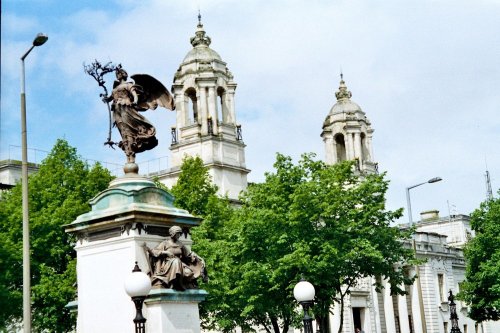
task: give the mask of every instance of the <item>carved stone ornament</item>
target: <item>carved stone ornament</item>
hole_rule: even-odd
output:
[[[121,227],[121,232],[122,234],[126,232],[128,236],[130,234],[130,230],[138,230],[138,234],[141,235],[142,231],[146,231],[147,227],[147,226],[141,223],[127,223],[122,226]]]
[[[352,97],[352,93],[351,92],[347,90],[347,87],[344,80],[343,81],[343,77],[341,74],[341,79],[339,89],[339,91],[335,93],[337,100],[349,99]]]

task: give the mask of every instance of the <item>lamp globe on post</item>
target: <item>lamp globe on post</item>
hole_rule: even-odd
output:
[[[124,287],[126,292],[131,298],[135,305],[136,309],[136,315],[134,319],[135,329],[135,333],[146,333],[145,326],[146,319],[142,314],[142,309],[143,303],[146,297],[149,293],[151,289],[151,281],[148,275],[141,271],[136,261],[135,266],[131,274],[127,278],[125,282]]]
[[[312,319],[308,312],[309,308],[312,306],[315,295],[315,289],[313,285],[307,281],[301,279],[295,286],[293,292],[295,298],[303,308],[304,312],[304,316],[303,320],[304,326],[304,333],[313,333],[312,324]]]

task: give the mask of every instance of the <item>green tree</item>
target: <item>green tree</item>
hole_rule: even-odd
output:
[[[29,177],[29,193],[32,293],[32,326],[34,331],[66,332],[71,330],[74,325],[74,320],[64,306],[75,298],[76,264],[73,240],[64,231],[62,226],[72,222],[77,216],[90,210],[89,200],[107,187],[112,178],[108,170],[104,169],[99,163],[91,167],[78,156],[75,148],[71,147],[65,140],[58,140],[51,152],[42,162],[38,172]],[[21,320],[22,314],[22,208],[21,183],[0,198],[0,264],[2,268],[0,275],[0,330],[4,330],[14,322]]]
[[[217,197],[216,195],[218,188],[212,181],[208,172],[208,168],[204,166],[202,159],[196,155],[196,157],[186,156],[183,160],[180,170],[181,172],[178,180],[172,188],[171,192],[175,198],[175,205],[179,207],[187,210],[192,214],[200,216],[206,215],[210,210],[208,209],[210,200]]]
[[[230,266],[229,258],[223,250],[228,248],[229,244],[225,230],[228,229],[234,213],[234,209],[227,198],[217,196],[217,186],[213,184],[207,168],[200,157],[184,157],[181,167],[181,173],[177,182],[170,191],[175,197],[174,206],[188,210],[191,213],[203,218],[202,224],[192,229],[193,250],[204,258],[209,271],[209,283],[200,282],[200,287],[208,291],[207,301],[200,303],[200,315],[203,327],[209,329],[217,329],[228,331],[237,326],[236,321],[231,319],[227,316],[220,314],[225,312],[231,304],[223,304],[220,299],[231,284],[227,280],[227,270]]]
[[[402,244],[412,233],[389,225],[401,215],[401,210],[389,211],[385,209],[385,195],[388,185],[383,175],[366,175],[360,178],[354,171],[353,163],[348,162],[332,166],[313,160],[313,155],[304,155],[297,165],[292,164],[291,158],[278,154],[274,172],[266,174],[265,182],[249,186],[242,198],[242,207],[234,212],[232,218],[224,223],[211,250],[207,254],[217,269],[211,283],[220,306],[212,308],[211,316],[214,327],[223,331],[229,331],[237,325],[248,331],[259,325],[268,332],[283,333],[291,326],[300,324],[296,303],[291,291],[302,275],[316,287],[317,295],[314,310],[317,320],[324,325],[331,306],[338,302],[342,308],[344,298],[362,277],[378,277],[390,280],[392,293],[403,293],[399,286],[413,283],[399,267],[413,262],[413,251]]]
[[[461,286],[459,297],[469,304],[469,316],[476,321],[495,320],[500,320],[500,198],[496,198],[484,202],[471,214],[471,226],[475,233],[475,237],[468,241],[465,247],[464,252],[466,260],[466,280]]]

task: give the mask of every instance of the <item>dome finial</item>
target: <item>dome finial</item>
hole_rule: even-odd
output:
[[[194,37],[191,37],[190,41],[194,48],[195,46],[202,45],[209,46],[211,42],[210,36],[206,36],[206,34],[203,28],[203,24],[201,22],[201,12],[199,8],[198,13],[198,23],[196,32]]]
[[[341,79],[340,82],[339,89],[335,94],[337,100],[342,100],[349,99],[352,97],[352,93],[351,92],[347,90],[347,88],[343,79],[343,75],[342,71],[340,75]]]

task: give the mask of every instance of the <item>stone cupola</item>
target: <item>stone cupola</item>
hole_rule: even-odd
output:
[[[245,167],[245,155],[241,127],[236,121],[235,102],[235,92],[237,85],[233,80],[233,76],[219,54],[210,47],[211,39],[205,31],[199,14],[195,35],[190,40],[192,48],[184,58],[175,74],[172,88],[176,109],[176,126],[172,127],[172,143],[169,149],[172,151],[171,168],[167,175],[161,175],[159,179],[169,186],[173,185],[177,179],[184,155],[199,156],[208,168],[214,182],[219,188],[219,194],[223,195],[227,194],[230,199],[237,200],[239,193],[247,187],[247,175],[250,171]]]
[[[337,101],[332,107],[323,124],[323,129],[321,135],[325,144],[325,161],[329,164],[334,164],[346,160],[356,160],[358,170],[364,172],[372,173],[377,171],[377,164],[373,161],[372,135],[374,131],[371,127],[371,124],[359,105],[351,100],[352,94],[347,88],[342,73],[339,89],[335,94]]]

